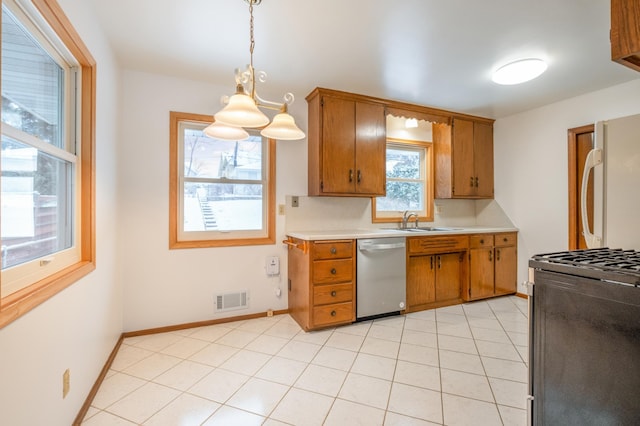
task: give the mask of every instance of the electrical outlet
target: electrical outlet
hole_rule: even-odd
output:
[[[63,398],[67,398],[66,397],[69,392],[70,388],[70,370],[68,369],[67,368],[63,374]]]
[[[291,201],[292,208],[293,207],[298,207],[299,205],[299,197],[297,196],[292,196]]]
[[[278,207],[278,214],[281,215],[285,215],[285,205],[283,204],[279,204]]]
[[[267,312],[267,317],[272,317],[273,315],[274,314],[272,309],[268,309]]]

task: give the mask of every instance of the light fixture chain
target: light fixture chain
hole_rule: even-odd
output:
[[[249,4],[250,20],[250,64],[252,68],[253,66],[253,54],[255,45],[254,32],[254,24],[253,9],[254,1],[250,0],[248,0]]]

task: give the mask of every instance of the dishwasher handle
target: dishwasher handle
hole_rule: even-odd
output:
[[[372,244],[363,244],[359,246],[359,250],[362,252],[377,251],[397,249],[406,247],[404,241],[399,243],[392,243],[386,244],[382,243]]]

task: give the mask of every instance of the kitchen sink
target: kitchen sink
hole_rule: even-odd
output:
[[[432,232],[441,231],[439,232],[448,231],[458,231],[463,230],[463,228],[447,227],[409,227],[405,228],[392,228],[395,230],[406,232]]]

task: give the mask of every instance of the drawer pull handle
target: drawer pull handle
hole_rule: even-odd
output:
[[[335,268],[332,268],[330,272],[332,275],[335,275],[337,272]]]
[[[337,295],[336,291],[332,291],[331,294],[332,297],[335,297]]]
[[[473,187],[474,187],[474,178],[472,177],[470,177],[470,186]]]
[[[337,249],[334,247],[333,246],[330,250],[330,253],[335,255],[337,253]]]
[[[336,311],[334,310],[332,311],[331,312],[331,316],[334,317],[337,315]]]

